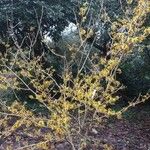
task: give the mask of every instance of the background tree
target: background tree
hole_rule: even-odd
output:
[[[121,9],[119,9],[122,4],[117,2],[112,3],[115,5],[110,6],[110,1],[99,0],[93,1],[88,0],[86,2],[82,0],[79,1],[75,0],[70,0],[68,1],[64,0],[63,2],[59,0],[54,1],[42,0],[34,1],[36,0],[13,0],[2,0],[0,3],[0,25],[1,29],[0,34],[0,38],[7,43],[12,45],[16,40],[20,45],[24,41],[22,45],[27,46],[32,45],[36,51],[37,55],[41,54],[43,48],[41,42],[44,34],[48,34],[56,41],[61,37],[61,33],[70,21],[76,24],[82,22],[82,27],[89,28],[89,25],[97,31],[103,30],[105,28],[107,15],[106,11],[108,11],[110,16],[111,12],[117,15],[122,12]],[[83,14],[78,14],[78,9],[82,9],[80,13],[85,13]],[[84,2],[84,6],[82,8],[80,7]],[[85,17],[81,20],[82,15]],[[86,20],[87,17],[90,20]],[[100,16],[103,15],[103,17]],[[32,44],[31,42],[32,39]]]
[[[15,1],[11,0],[4,1],[2,0],[0,3],[0,26],[1,24],[0,38],[8,42],[9,38],[13,43],[17,41],[19,45],[24,41],[22,45],[26,46],[30,45],[35,46],[36,52],[37,54],[41,54],[42,49],[41,44],[42,38],[44,34],[49,33],[50,36],[55,40],[57,40],[60,36],[62,30],[68,25],[68,21],[70,21],[74,19],[72,8],[74,8],[75,3],[70,0],[71,1],[54,1],[42,0],[38,1],[32,0],[24,0],[26,1],[19,0]]]

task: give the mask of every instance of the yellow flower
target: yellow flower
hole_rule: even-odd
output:
[[[128,5],[129,4],[132,4],[133,0],[127,0]]]
[[[41,127],[45,126],[45,124],[43,120],[41,120],[38,122],[38,126],[43,126]]]

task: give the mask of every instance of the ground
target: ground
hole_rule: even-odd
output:
[[[144,106],[137,107],[132,110],[128,111],[124,116],[124,118],[119,120],[113,119],[111,119],[102,126],[95,126],[90,129],[88,133],[89,138],[93,138],[94,142],[89,143],[89,144],[82,149],[86,150],[103,150],[103,148],[98,144],[94,144],[99,142],[96,142],[95,141],[101,141],[101,143],[105,145],[106,144],[112,147],[112,149],[117,150],[150,150],[150,108],[148,105]],[[11,135],[9,136],[5,139],[0,138],[1,147],[0,145],[0,150],[6,150],[6,146],[10,146],[14,148],[11,150],[29,150],[33,148],[28,148],[24,147],[26,142],[27,143],[33,145],[39,141],[43,140],[42,139],[41,137],[35,137],[29,135],[31,134],[24,134],[21,129],[15,132]],[[49,148],[49,150],[72,150],[68,142],[66,140],[54,143],[50,143]],[[19,134],[20,138],[17,142],[16,138]],[[30,130],[28,133],[32,132],[33,129],[28,129]],[[38,150],[43,150],[41,149],[35,149]]]

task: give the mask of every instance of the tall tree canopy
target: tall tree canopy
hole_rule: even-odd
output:
[[[52,37],[55,42],[61,37],[61,33],[70,21],[76,23],[81,21],[80,18],[80,14],[79,14],[81,6],[85,7],[82,9],[87,9],[86,14],[87,18],[84,23],[81,24],[89,28],[89,24],[93,28],[98,28],[99,31],[101,27],[104,28],[105,22],[103,24],[103,20],[106,20],[107,14],[105,14],[106,9],[110,10],[109,16],[113,11],[113,15],[119,9],[121,4],[116,1],[114,3],[111,7],[110,4],[111,0],[103,1],[105,0],[94,0],[96,1],[90,0],[52,0],[1,0],[0,3],[0,38],[4,41],[8,41],[14,43],[16,40],[20,45],[23,41],[24,46],[30,45],[31,47],[29,36],[34,37],[36,42],[32,44],[34,49],[40,54],[42,47],[41,43],[43,35],[48,33]],[[103,17],[100,15],[103,14]],[[115,7],[113,5],[116,4]]]
[[[15,31],[18,35],[24,37],[24,33],[25,34],[31,30],[31,27],[37,27],[40,23],[40,29],[42,33],[47,32],[49,32],[51,36],[55,39],[59,38],[60,33],[68,23],[68,21],[72,20],[74,17],[72,9],[74,7],[75,3],[71,0],[67,1],[63,0],[64,1],[58,0],[54,0],[56,1],[50,0],[13,0],[3,0],[1,1],[0,2],[0,20],[1,30],[0,35],[1,37],[5,37],[9,27],[9,23],[12,23]]]

